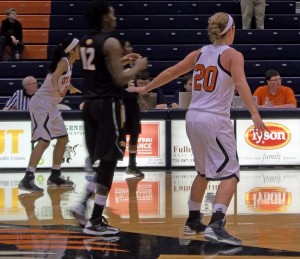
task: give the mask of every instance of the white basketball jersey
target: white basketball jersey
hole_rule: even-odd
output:
[[[54,105],[60,103],[66,94],[69,88],[72,72],[71,67],[67,58],[63,58],[67,61],[68,65],[68,71],[58,78],[58,85],[59,89],[55,89],[53,86],[52,81],[53,74],[48,73],[42,85],[35,94],[36,95],[50,103]]]
[[[209,112],[222,115],[230,115],[230,107],[234,93],[235,85],[230,73],[223,68],[220,63],[220,57],[224,50],[225,50],[231,47],[224,45],[220,46],[209,45],[202,47],[201,52],[195,66],[193,73],[193,82],[192,99],[189,108],[191,110],[195,110]]]

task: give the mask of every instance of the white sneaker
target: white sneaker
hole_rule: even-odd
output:
[[[109,223],[107,221],[102,215],[101,222],[93,225],[91,222],[92,221],[88,221],[84,229],[83,228],[83,233],[91,235],[101,236],[108,235],[115,235],[119,233],[121,231],[117,228],[113,227],[107,224]]]

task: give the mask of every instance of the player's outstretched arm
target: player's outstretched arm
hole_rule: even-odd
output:
[[[196,50],[187,55],[184,59],[173,66],[168,68],[163,71],[146,86],[144,87],[133,87],[127,88],[128,93],[129,92],[136,92],[140,94],[144,94],[154,89],[164,85],[184,74],[185,74],[193,70],[197,57],[199,56],[200,50]]]

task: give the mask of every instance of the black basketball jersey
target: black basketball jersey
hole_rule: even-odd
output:
[[[98,31],[94,31],[83,37],[81,41],[80,47],[80,51],[83,70],[84,77],[85,93],[84,92],[85,98],[107,98],[111,97],[122,98],[122,88],[114,84],[113,78],[107,66],[103,52],[103,47],[104,43],[110,36],[106,33]]]

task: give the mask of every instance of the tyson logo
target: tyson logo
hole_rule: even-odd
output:
[[[266,126],[269,128],[270,132],[266,131],[262,134],[254,130],[254,126],[249,127],[246,131],[245,134],[245,139],[248,144],[253,147],[259,149],[268,149],[266,150],[277,149],[283,147],[289,143],[291,138],[291,134],[290,130],[286,127],[280,124],[274,123],[268,123],[267,121]]]
[[[245,200],[247,207],[255,211],[260,212],[282,212],[286,211],[291,204],[292,200],[292,194],[283,187],[256,187],[247,192],[245,196]]]

